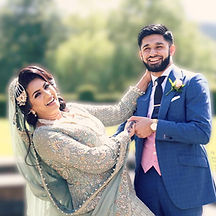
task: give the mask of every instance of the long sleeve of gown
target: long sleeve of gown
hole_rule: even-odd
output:
[[[79,142],[72,137],[64,133],[55,131],[51,127],[47,126],[42,126],[35,130],[33,139],[36,149],[40,156],[47,164],[52,166],[53,168],[57,167],[61,167],[65,169],[72,167],[88,173],[102,173],[112,168],[116,163],[118,155],[120,150],[126,152],[130,138],[127,132],[123,132],[113,139],[107,137],[107,139],[104,144],[102,142],[102,145],[97,147],[90,147],[83,143]]]
[[[110,105],[92,105],[78,104],[79,108],[83,108],[84,109],[97,118],[107,127],[107,126],[111,126],[119,124],[123,122],[129,118],[133,113],[136,107],[136,102],[139,96],[143,94],[137,87],[130,87],[130,88],[122,98],[118,104]],[[69,109],[73,109],[73,105],[77,106],[73,103],[69,103]]]

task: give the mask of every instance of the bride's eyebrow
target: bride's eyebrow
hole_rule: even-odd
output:
[[[39,89],[37,90],[32,93],[32,97],[38,92],[41,90]],[[45,87],[45,86],[47,83],[48,82],[44,82],[43,87],[44,89]]]

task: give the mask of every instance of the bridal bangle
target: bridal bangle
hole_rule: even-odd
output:
[[[146,93],[145,92],[145,91],[140,90],[137,86],[131,86],[130,88],[135,92],[139,94],[140,96]]]

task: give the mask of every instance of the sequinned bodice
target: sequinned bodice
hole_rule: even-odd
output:
[[[100,121],[90,114],[78,110],[74,107],[72,112],[66,113],[63,114],[63,118],[45,126],[41,126],[36,132],[42,134],[41,130],[46,131],[49,135],[52,142],[49,147],[43,147],[43,155],[49,155],[51,150],[55,154],[55,158],[51,159],[52,155],[48,157],[51,158],[47,160],[48,156],[45,157],[44,161],[58,172],[63,178],[67,180],[74,203],[74,207],[77,208],[96,190],[104,183],[111,174],[116,163],[117,154],[118,148],[115,147],[116,143],[106,135],[105,128]],[[74,141],[74,145],[78,143],[84,148],[77,148],[71,144],[71,137]],[[84,147],[98,147],[101,146],[101,150],[96,148],[87,153],[90,149]],[[91,203],[90,209],[94,208],[97,202],[96,201]],[[53,139],[56,133],[57,133],[58,139]],[[76,159],[74,160],[70,158],[75,155]],[[65,143],[58,143],[60,139]],[[62,162],[62,155],[64,160]],[[98,195],[97,199],[99,199]]]
[[[94,106],[75,104],[68,104],[69,112],[63,114],[63,118],[52,122],[48,121],[42,121],[44,125],[37,128],[34,133],[33,140],[35,147],[39,155],[44,162],[56,170],[67,182],[72,198],[74,207],[79,213],[73,215],[86,214],[94,210],[103,195],[103,191],[110,186],[109,183],[117,181],[119,182],[114,193],[116,205],[115,210],[115,215],[147,215],[144,213],[150,211],[136,198],[131,186],[125,166],[125,162],[128,150],[128,145],[130,141],[129,135],[125,130],[114,138],[109,138],[106,134],[104,125],[107,126],[118,124],[124,121],[132,115],[136,105],[136,100],[140,94],[131,89],[122,99],[119,104],[112,106]],[[138,209],[136,203],[141,204]],[[115,180],[116,176],[120,179]],[[120,175],[118,174],[121,169]]]

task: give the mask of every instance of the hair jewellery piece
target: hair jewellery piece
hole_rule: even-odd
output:
[[[15,86],[15,97],[17,102],[19,106],[22,106],[26,104],[27,98],[27,94],[23,86],[17,81],[16,85]]]

